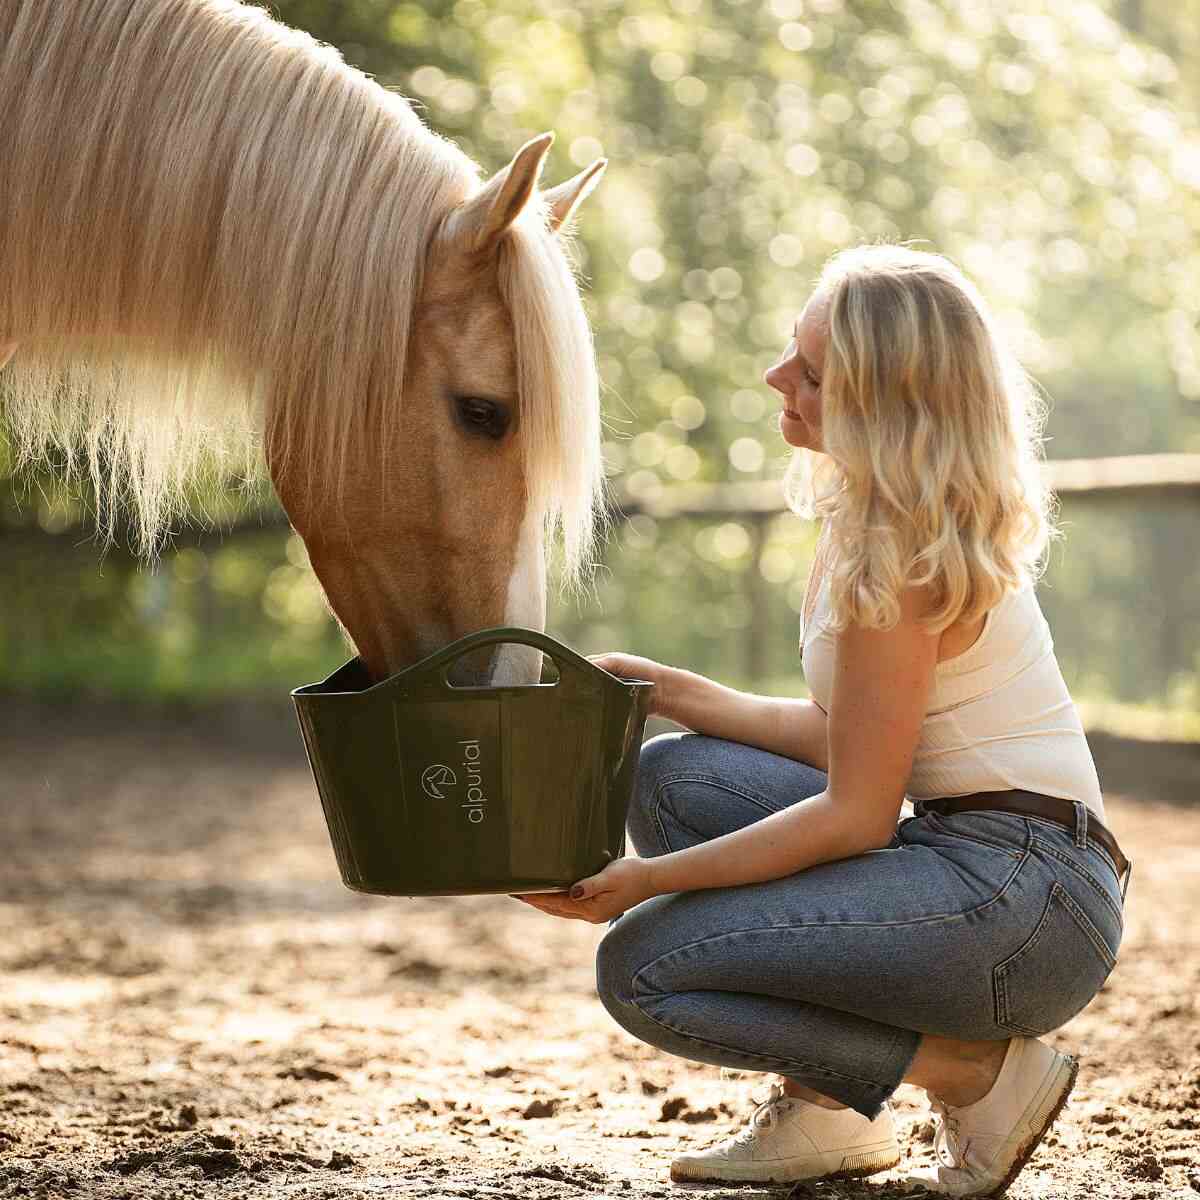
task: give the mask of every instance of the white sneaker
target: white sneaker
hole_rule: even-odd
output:
[[[732,1181],[781,1183],[832,1176],[867,1176],[897,1165],[900,1157],[891,1108],[887,1103],[872,1121],[850,1108],[832,1110],[785,1094],[781,1083],[773,1084],[765,1100],[758,1103],[745,1129],[718,1144],[674,1158],[670,1168],[670,1179],[680,1182],[704,1181],[719,1182]]]
[[[932,1097],[931,1106],[935,1114],[934,1152],[938,1161],[933,1174],[916,1173],[908,1180],[932,1191],[959,1197],[997,1197],[1003,1193],[1025,1165],[1063,1107],[1074,1085],[1079,1065],[1072,1056],[1060,1054],[1033,1037],[1012,1037],[995,1083],[985,1096],[968,1106],[954,1107]]]

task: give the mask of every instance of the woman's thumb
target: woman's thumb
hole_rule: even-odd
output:
[[[589,898],[593,894],[593,890],[591,880],[584,880],[573,885],[570,890],[570,897],[577,900]]]

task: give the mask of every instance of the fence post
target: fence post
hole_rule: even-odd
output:
[[[745,590],[747,595],[749,614],[744,643],[744,667],[751,687],[757,691],[768,673],[768,662],[770,607],[768,589],[761,569],[763,552],[766,544],[769,514],[760,512],[746,514],[750,527],[750,562],[746,572]]]

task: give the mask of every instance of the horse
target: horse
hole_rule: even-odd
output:
[[[196,482],[252,474],[262,466],[307,553],[331,609],[373,679],[383,678],[469,631],[501,624],[545,627],[548,549],[559,534],[567,584],[586,570],[603,505],[596,357],[568,241],[571,217],[606,169],[602,158],[554,189],[538,185],[553,134],[534,137],[490,180],[458,146],[427,128],[407,101],[348,65],[336,50],[235,0],[9,0],[0,7],[0,97],[5,165],[0,170],[0,369],[1,414],[20,465],[62,460],[94,485],[98,533],[111,539],[117,511],[130,512],[137,548],[153,558]],[[496,684],[536,679],[541,656],[525,647],[506,647],[475,674]]]

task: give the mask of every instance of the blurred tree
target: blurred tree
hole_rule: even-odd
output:
[[[1118,20],[1132,34],[1147,41],[1171,57],[1177,67],[1179,84],[1183,95],[1189,97],[1193,110],[1200,99],[1200,11],[1193,5],[1181,4],[1168,0],[1120,0],[1112,6]]]

